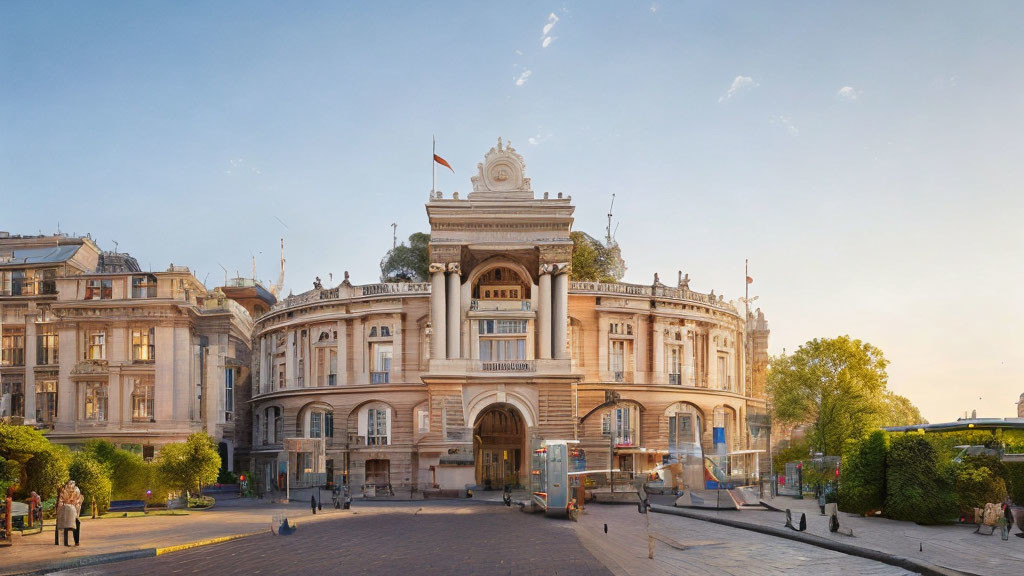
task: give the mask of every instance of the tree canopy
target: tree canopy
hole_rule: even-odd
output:
[[[801,346],[795,353],[773,358],[768,377],[768,388],[771,395],[775,417],[782,423],[807,425],[812,446],[818,451],[831,455],[840,455],[844,441],[849,438],[859,438],[876,427],[920,418],[920,414],[907,399],[887,391],[887,362],[881,350],[868,343],[845,336],[835,338],[815,339]]]
[[[418,232],[409,236],[407,246],[404,242],[388,251],[380,264],[382,282],[426,282],[429,277],[429,248],[430,234]]]
[[[158,465],[160,475],[166,484],[187,493],[198,492],[203,484],[210,484],[216,481],[222,463],[213,438],[201,431],[190,435],[184,443],[169,443],[160,450]]]
[[[607,282],[611,283],[620,281],[625,274],[626,266],[617,243],[606,245],[581,231],[574,231],[569,233],[574,245],[571,263],[571,278],[575,281]]]

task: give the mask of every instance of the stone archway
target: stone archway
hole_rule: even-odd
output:
[[[484,408],[475,419],[473,436],[475,467],[475,478],[478,485],[485,489],[501,489],[505,484],[522,485],[527,468],[526,453],[527,424],[522,414],[513,405],[506,403],[495,403]]]

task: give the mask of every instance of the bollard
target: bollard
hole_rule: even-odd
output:
[[[799,526],[799,531],[802,531],[801,532],[806,530],[806,516],[803,512],[801,515]]]

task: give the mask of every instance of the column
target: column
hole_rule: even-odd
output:
[[[282,389],[295,387],[297,383],[297,373],[296,366],[297,362],[296,345],[298,334],[297,330],[288,330],[286,337],[286,344],[285,357],[286,367],[285,374],[286,382],[282,382],[279,387]]]
[[[648,382],[654,384],[668,384],[667,380],[665,362],[665,343],[664,332],[667,327],[660,322],[654,321],[652,324],[653,339],[651,344],[652,348],[653,364],[651,369],[656,375]]]
[[[552,323],[553,355],[555,359],[568,359],[567,342],[568,300],[568,264],[560,265],[553,280],[552,297]]]
[[[540,269],[537,314],[537,329],[539,341],[538,350],[538,358],[543,359],[550,359],[552,355],[552,339],[551,324],[552,320],[551,311],[552,289],[551,269],[550,265],[541,265]]]
[[[461,358],[461,336],[460,332],[461,308],[461,273],[459,264],[451,262],[448,266],[447,283],[447,345],[448,357],[454,359]]]
[[[404,381],[404,339],[403,314],[395,314],[393,317],[393,330],[392,334],[393,340],[393,353],[391,371],[391,382],[400,382]]]
[[[259,366],[260,370],[258,382],[254,382],[253,387],[254,388],[252,396],[255,396],[269,390],[270,372],[270,367],[267,361],[268,356],[267,345],[267,336],[260,337],[259,358]]]
[[[348,347],[347,322],[344,320],[339,320],[337,324],[337,329],[338,335],[336,340],[337,348],[337,385],[341,385],[348,384]]]
[[[446,326],[446,292],[444,264],[430,264],[431,278],[431,325],[432,329],[431,340],[431,359],[442,360],[447,357],[446,350],[447,331]]]
[[[35,373],[34,368],[37,358],[37,316],[29,313],[26,317],[24,348],[24,365],[25,369],[23,382],[24,402],[24,415],[26,423],[34,423],[36,419]]]
[[[683,335],[683,355],[682,359],[683,365],[682,371],[683,375],[683,385],[691,386],[695,385],[693,365],[694,361],[693,354],[694,350],[692,337],[695,335],[687,329],[684,329]]]

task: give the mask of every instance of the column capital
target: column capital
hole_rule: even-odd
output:
[[[432,274],[439,272],[444,272],[446,265],[443,263],[437,262],[439,263],[430,263],[428,267],[428,272]]]
[[[453,273],[461,276],[461,264],[454,262],[446,264],[448,273]]]
[[[553,271],[551,273],[555,275],[561,275],[569,273],[571,269],[571,264],[568,262],[562,262],[558,263],[553,263],[549,265]]]

